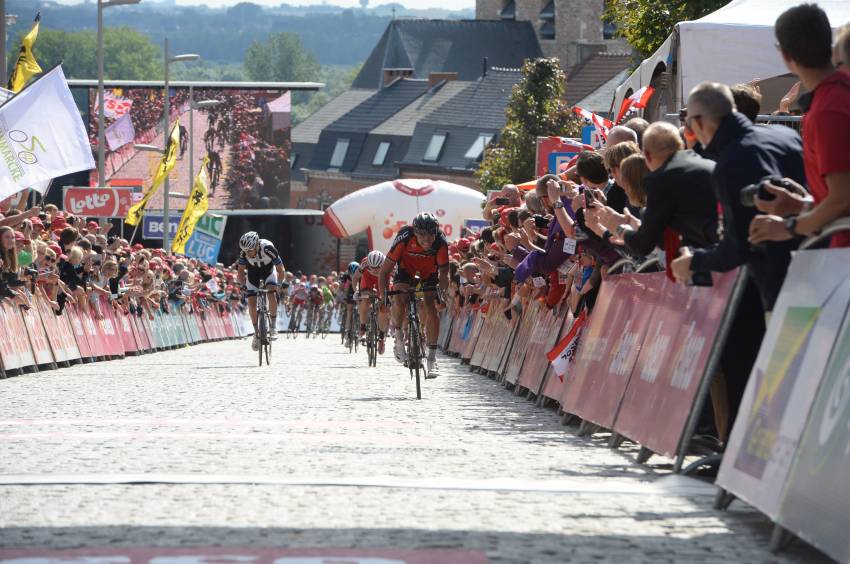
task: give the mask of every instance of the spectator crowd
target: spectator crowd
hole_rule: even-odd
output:
[[[450,307],[473,306],[488,315],[503,315],[510,319],[537,299],[553,312],[592,310],[604,281],[625,264],[653,266],[680,284],[711,286],[713,274],[746,266],[747,282],[712,388],[707,424],[718,443],[725,443],[766,329],[766,321],[777,299],[794,250],[836,220],[850,215],[850,26],[845,26],[834,37],[826,14],[816,4],[802,4],[785,11],[775,23],[776,46],[791,73],[800,79],[781,102],[777,115],[802,115],[801,136],[792,126],[755,124],[761,109],[757,82],[735,86],[705,81],[689,92],[687,107],[680,112],[680,128],[664,120],[651,123],[636,117],[610,129],[604,149],[579,153],[562,173],[543,175],[527,193],[511,183],[489,197],[482,214],[490,224],[476,233],[466,232],[450,245]],[[850,246],[847,232],[836,234],[822,244],[834,247]]]
[[[242,307],[242,292],[236,281],[236,269],[208,265],[196,259],[166,255],[162,249],[146,249],[140,244],[130,245],[127,240],[112,236],[100,224],[60,211],[53,204],[42,207],[34,207],[24,212],[12,210],[0,215],[0,302],[9,301],[24,309],[32,308],[35,295],[47,300],[56,315],[62,315],[70,304],[98,319],[102,317],[103,297],[111,307],[124,314],[153,317],[157,309],[167,314],[175,307],[189,313],[197,309]]]

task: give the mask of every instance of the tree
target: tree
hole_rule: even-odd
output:
[[[712,12],[729,3],[730,0],[609,0],[603,18],[617,26],[617,36],[627,39],[629,43],[645,57],[656,51],[671,33],[677,22],[694,20]]]
[[[486,149],[481,165],[475,173],[483,190],[498,189],[507,183],[520,183],[534,178],[535,167],[536,137],[541,136],[579,136],[582,123],[569,109],[563,100],[566,80],[557,58],[527,60],[522,69],[522,79],[513,89],[506,111],[507,121],[499,136],[497,144]]]
[[[146,36],[129,27],[120,27],[104,29],[104,78],[115,80],[153,80],[162,78],[161,50]],[[34,53],[41,66],[46,70],[61,61],[66,76],[70,78],[85,79],[97,79],[96,36],[94,31],[69,32],[42,27],[34,47]]]
[[[317,79],[321,67],[312,53],[304,48],[298,34],[291,32],[271,33],[265,42],[254,41],[246,52],[244,66],[249,78],[256,81],[311,81]]]

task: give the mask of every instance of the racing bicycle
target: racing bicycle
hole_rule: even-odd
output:
[[[263,366],[263,359],[265,354],[266,365],[270,365],[270,359],[272,335],[271,332],[277,330],[271,326],[271,318],[268,306],[268,299],[267,294],[276,292],[276,288],[267,289],[264,280],[261,280],[257,296],[257,335],[259,343],[259,366]]]
[[[401,290],[389,290],[386,295],[409,295],[410,299],[407,308],[407,330],[405,336],[405,348],[407,355],[407,366],[410,371],[411,379],[415,378],[417,399],[421,399],[421,378],[425,377],[424,363],[425,359],[425,346],[423,340],[423,333],[419,317],[418,306],[418,295],[427,292],[437,292],[437,287],[431,286]]]

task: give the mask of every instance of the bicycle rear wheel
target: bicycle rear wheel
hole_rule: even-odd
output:
[[[409,329],[409,350],[408,357],[411,364],[411,369],[414,374],[416,383],[416,393],[417,399],[421,399],[421,376],[422,368],[421,363],[422,359],[420,337],[418,324],[418,320],[412,317]]]
[[[267,324],[268,322],[266,313],[263,308],[258,311],[258,333],[257,337],[259,342],[258,352],[259,350],[259,366],[263,366],[263,356],[265,344],[268,342],[268,328]]]

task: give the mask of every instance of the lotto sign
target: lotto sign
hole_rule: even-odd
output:
[[[129,209],[133,204],[133,188],[96,188],[67,186],[63,188],[63,209],[77,216],[98,217],[125,217]]]
[[[561,167],[566,165],[570,160],[583,150],[593,150],[592,146],[583,143],[576,139],[557,137],[538,137],[536,141],[536,176],[539,177],[548,174],[556,174],[564,172]]]

